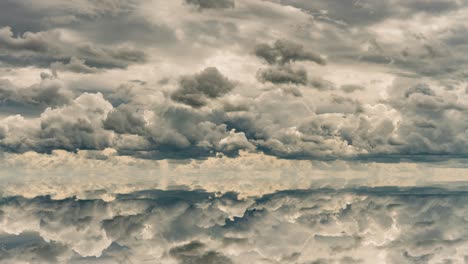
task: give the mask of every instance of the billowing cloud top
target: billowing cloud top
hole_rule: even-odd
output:
[[[357,1],[346,3],[331,1],[180,0],[176,1],[117,0],[103,1],[73,0],[66,3],[59,1],[5,0],[0,6],[0,150],[11,153],[93,150],[114,149],[119,155],[150,159],[201,159],[218,155],[236,156],[241,151],[255,152],[287,159],[346,160],[399,160],[403,158],[422,160],[429,156],[447,159],[466,156],[468,152],[468,105],[466,85],[467,45],[465,22],[468,10],[463,1]]]

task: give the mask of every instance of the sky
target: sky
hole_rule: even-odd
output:
[[[378,255],[381,263],[465,263],[468,235],[443,228],[444,224],[466,226],[465,189],[468,178],[468,24],[468,2],[464,0],[170,0],[0,0],[0,263],[154,263],[155,259],[165,263],[264,263],[377,263],[371,258]],[[265,224],[276,222],[282,243],[270,248],[266,241],[273,236],[256,219]],[[312,233],[296,246],[289,235],[306,231]],[[315,224],[323,216],[330,225],[318,229]],[[142,238],[159,245],[150,250],[141,243]],[[161,229],[148,223],[162,217]],[[323,257],[309,247],[325,247]],[[440,217],[449,213],[455,215],[440,222]],[[371,223],[359,218],[359,210]],[[372,207],[386,212],[367,211]],[[186,222],[185,216],[197,220]],[[77,228],[68,231],[67,224]],[[119,233],[119,226],[128,233]],[[418,220],[410,219],[413,212]]]

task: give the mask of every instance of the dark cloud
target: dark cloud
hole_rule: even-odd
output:
[[[0,29],[0,43],[3,49],[16,50],[24,50],[36,52],[46,52],[53,48],[51,46],[54,39],[60,38],[57,32],[45,32],[35,33],[27,32],[22,35],[15,38],[12,31],[10,27],[4,27]]]
[[[19,1],[10,0],[0,1],[0,25],[4,26],[9,25],[14,29],[20,32],[33,31],[39,31],[44,29],[44,25],[42,23],[38,22],[43,18],[43,14],[39,12],[35,12],[34,10],[24,7],[24,4]],[[5,34],[5,32],[2,33]]]
[[[59,71],[65,71],[79,73],[86,73],[84,74],[96,73],[100,72],[100,69],[88,66],[85,61],[86,60],[81,60],[75,57],[71,57],[69,62],[65,64],[61,62],[56,62],[52,63],[50,67],[55,74]]]
[[[297,84],[306,85],[308,81],[308,76],[305,70],[301,68],[295,69],[288,65],[284,66],[272,67],[260,70],[257,74],[258,79],[263,82],[270,82],[276,84]]]
[[[169,251],[170,255],[174,257],[179,260],[181,264],[227,264],[234,263],[230,259],[217,252],[213,251],[204,252],[205,246],[204,244],[198,241],[194,241],[190,243],[182,246],[173,248]]]
[[[228,8],[234,8],[235,6],[235,1],[233,0],[185,0],[186,3],[189,4],[197,6],[202,9],[209,9]]]
[[[195,107],[200,107],[206,104],[206,100],[209,98],[217,98],[231,91],[235,85],[230,80],[225,77],[215,67],[211,67],[205,69],[201,72],[192,76],[186,76],[182,77],[179,83],[179,89],[172,94],[171,98],[176,101]]]
[[[53,70],[65,70],[74,72],[89,73],[99,72],[97,68],[124,68],[131,64],[140,63],[146,61],[145,52],[129,47],[120,46],[111,48],[101,47],[88,43],[69,43],[62,40],[60,31],[27,32],[19,36],[15,37],[9,27],[0,28],[0,41],[3,45],[0,46],[0,61],[7,65],[18,66],[31,66],[48,67],[52,64]]]
[[[18,235],[2,234],[0,231],[0,262],[5,263],[20,263],[24,262],[45,264],[48,263],[58,263],[59,261],[58,256],[65,254],[68,250],[65,245],[52,241],[46,242],[37,232],[24,232]]]
[[[108,0],[95,0],[97,1],[82,0],[74,1],[67,4],[58,3],[50,0],[39,2],[28,0],[6,0],[0,3],[1,16],[0,25],[9,25],[19,32],[23,32],[27,30],[31,30],[38,31],[48,29],[55,26],[64,26],[72,24],[79,23],[83,20],[94,19],[105,16],[117,16],[125,14],[134,9],[136,1]]]
[[[411,96],[413,94],[421,94],[429,96],[435,96],[435,94],[433,90],[426,84],[417,84],[415,85],[410,87],[405,91],[404,96],[407,97]]]
[[[144,127],[146,123],[141,113],[139,113],[132,108],[126,105],[122,105],[110,112],[106,119],[103,123],[104,128],[122,134],[128,133],[131,134],[144,134]]]
[[[312,61],[316,63],[321,65],[325,65],[326,63],[325,59],[321,57],[321,56],[310,51],[304,50],[304,47],[302,45],[286,40],[278,40],[271,46],[268,44],[260,44],[256,46],[255,51],[255,55],[263,59],[270,64],[280,64],[280,65],[296,61]]]
[[[44,74],[43,75],[43,79],[40,83],[27,87],[17,87],[7,80],[0,80],[0,111],[11,114],[38,115],[48,107],[56,107],[65,105],[71,101],[71,94],[64,89],[62,82]]]
[[[449,12],[455,10],[460,7],[460,2],[452,0],[441,0],[443,1],[437,0],[438,1],[432,0],[427,1],[417,0],[412,0],[414,1],[403,2],[403,6],[407,8],[412,11],[420,12],[424,12],[434,14],[439,14]]]

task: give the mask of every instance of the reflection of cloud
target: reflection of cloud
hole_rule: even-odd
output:
[[[463,262],[468,240],[468,233],[459,227],[464,225],[466,221],[463,216],[467,213],[467,192],[422,187],[409,189],[397,188],[320,189],[299,191],[292,190],[273,193],[260,197],[240,198],[234,193],[218,194],[201,191],[168,191],[150,190],[118,195],[114,201],[65,199],[52,201],[49,196],[29,199],[20,197],[5,197],[0,200],[0,219],[3,223],[0,229],[0,261],[47,263],[65,262],[74,263],[113,263],[142,263],[150,259],[158,259],[163,263],[244,263],[248,261],[255,263],[293,261],[297,263],[365,263],[414,263],[419,261],[444,262]]]

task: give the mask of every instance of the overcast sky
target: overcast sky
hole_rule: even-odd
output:
[[[235,163],[242,167],[256,162],[267,171],[304,164],[320,171],[351,171],[342,166],[360,166],[359,170],[370,174],[368,166],[387,168],[402,162],[419,175],[422,169],[437,163],[445,169],[463,169],[468,150],[468,88],[466,83],[468,58],[468,3],[458,0],[375,1],[371,0],[336,1],[270,0],[177,0],[173,1],[139,0],[79,0],[65,1],[2,0],[0,4],[0,149],[5,178],[15,174],[27,175],[28,171],[49,170],[47,174],[76,174],[83,169],[97,173],[105,167],[144,168],[151,166],[159,170],[167,163],[168,171],[173,172],[172,166],[195,164],[180,176],[211,169],[216,162],[220,171],[235,170],[236,166],[223,168],[223,164]]]

